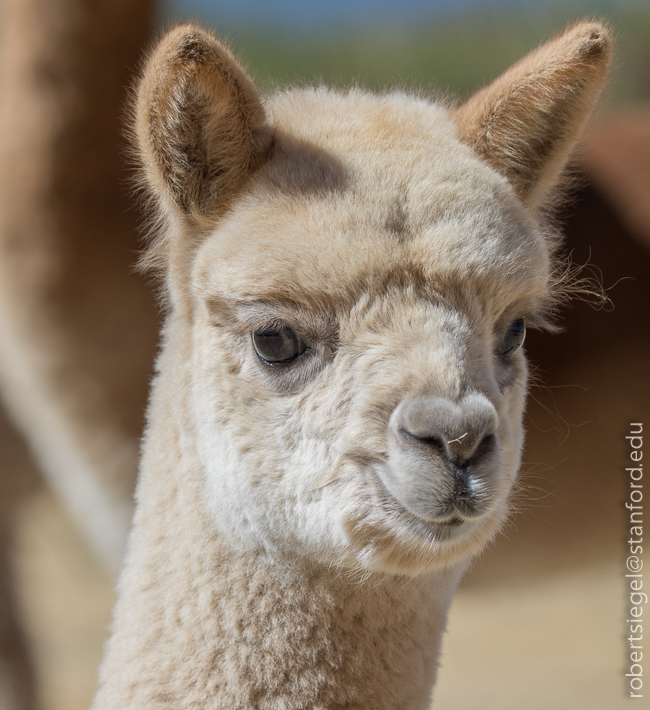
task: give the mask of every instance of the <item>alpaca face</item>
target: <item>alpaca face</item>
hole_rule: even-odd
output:
[[[168,346],[180,348],[192,372],[192,387],[175,395],[189,418],[183,425],[184,445],[198,456],[215,525],[235,547],[353,569],[413,574],[454,563],[478,551],[502,524],[521,455],[527,367],[521,345],[526,322],[535,324],[551,298],[549,247],[533,216],[554,185],[604,82],[610,54],[608,36],[600,24],[581,23],[531,54],[461,106],[450,109],[397,93],[378,98],[355,90],[342,95],[322,89],[284,93],[265,103],[237,61],[213,36],[191,25],[169,32],[150,57],[137,97],[135,130],[146,184],[159,210],[161,230],[152,258],[164,266],[171,308]]]
[[[441,109],[396,95],[378,99],[361,94],[339,95],[316,91],[285,95],[272,107],[278,138],[272,157],[197,252],[192,274],[194,379],[192,410],[215,523],[243,546],[345,566],[415,574],[477,552],[503,522],[523,443],[522,418],[526,387],[526,365],[523,351],[501,354],[512,322],[534,316],[548,293],[549,250],[505,180],[479,161],[455,137],[455,126]]]

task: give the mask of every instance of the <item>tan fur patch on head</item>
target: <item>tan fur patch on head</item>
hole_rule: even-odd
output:
[[[347,310],[365,293],[383,294],[394,288],[413,289],[429,300],[458,298],[466,306],[475,293],[495,313],[522,297],[545,298],[550,268],[547,245],[507,184],[456,138],[454,125],[439,106],[415,102],[399,94],[379,98],[357,91],[343,97],[332,92],[308,90],[278,97],[269,107],[277,139],[271,158],[251,179],[240,198],[205,242],[195,263],[194,282],[200,294],[219,294],[240,300],[301,303],[325,311]],[[344,131],[330,131],[344,111],[349,118]],[[523,268],[534,262],[535,269]]]

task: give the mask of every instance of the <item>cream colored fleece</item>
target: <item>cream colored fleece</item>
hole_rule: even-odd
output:
[[[144,178],[159,209],[161,228],[150,259],[164,270],[170,309],[149,414],[133,530],[94,710],[355,708],[359,710],[417,710],[428,705],[449,603],[465,564],[491,539],[505,519],[521,456],[527,368],[519,337],[525,325],[543,325],[559,294],[552,256],[554,236],[540,224],[535,212],[552,188],[604,80],[609,56],[607,33],[599,24],[582,23],[522,61],[491,86],[454,111],[398,92],[384,96],[317,89],[287,92],[264,102],[240,66],[211,35],[191,25],[171,31],[153,52],[141,83],[134,116]],[[290,349],[276,363],[262,344],[276,338]]]

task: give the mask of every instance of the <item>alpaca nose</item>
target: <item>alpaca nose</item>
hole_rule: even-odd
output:
[[[494,406],[484,395],[473,392],[456,401],[434,395],[422,395],[405,398],[394,410],[389,421],[388,454],[386,464],[378,469],[379,477],[389,494],[407,510],[425,520],[448,524],[450,520],[465,520],[480,516],[488,510],[497,492],[500,455],[497,444],[498,415]]]
[[[458,467],[464,467],[471,463],[476,465],[492,454],[496,446],[495,432],[497,427],[498,419],[495,408],[485,396],[477,393],[471,393],[458,402],[435,396],[419,396],[403,401],[395,413],[393,425],[402,443],[408,447],[415,447],[421,454],[441,457]]]

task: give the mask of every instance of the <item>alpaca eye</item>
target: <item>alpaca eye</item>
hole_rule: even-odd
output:
[[[523,319],[517,319],[509,325],[498,349],[500,354],[505,357],[509,357],[520,349],[525,339],[526,329],[525,323]]]
[[[253,344],[257,354],[263,362],[268,364],[287,363],[293,360],[305,351],[306,345],[294,331],[289,326],[276,329],[271,329],[253,332],[252,337]]]

